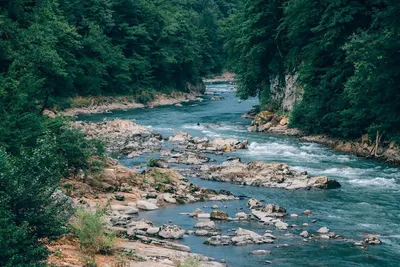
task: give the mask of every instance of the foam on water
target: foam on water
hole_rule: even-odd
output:
[[[297,161],[301,161],[311,163],[317,163],[330,161],[334,161],[344,163],[351,161],[350,156],[344,155],[338,155],[331,153],[326,153],[326,151],[319,146],[315,145],[301,146],[298,147],[293,145],[281,142],[275,142],[273,141],[268,143],[262,143],[252,142],[249,146],[249,153],[258,156],[269,156],[275,158],[280,157],[284,157],[288,159],[296,159]]]
[[[399,184],[397,184],[395,179],[394,178],[388,179],[380,177],[376,177],[378,178],[370,179],[353,179],[349,180],[349,183],[362,187],[368,187],[372,189],[378,187],[392,188],[396,188],[400,186]]]
[[[181,128],[186,129],[196,130],[200,130],[211,129],[217,131],[224,131],[243,132],[247,132],[246,130],[242,129],[238,126],[232,125],[224,125],[206,124],[199,124],[201,125],[193,124],[184,124],[186,125],[182,125]]]
[[[203,130],[202,133],[204,133],[206,136],[214,138],[218,138],[222,136],[221,135],[211,131],[205,130]]]

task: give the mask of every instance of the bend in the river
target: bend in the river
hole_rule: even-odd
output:
[[[348,154],[338,153],[320,145],[302,142],[294,138],[246,132],[249,121],[240,116],[257,103],[256,98],[240,102],[235,96],[233,87],[226,84],[208,85],[208,91],[213,91],[224,97],[224,101],[210,101],[208,95],[205,102],[186,103],[181,107],[167,106],[150,109],[137,109],[126,111],[118,111],[111,114],[101,114],[80,116],[82,120],[94,121],[115,118],[132,120],[166,136],[179,131],[187,132],[194,136],[221,137],[233,137],[241,140],[248,139],[250,143],[249,149],[231,153],[247,161],[255,160],[285,162],[294,169],[307,171],[312,175],[324,175],[338,180],[342,185],[340,189],[321,191],[316,190],[308,191],[303,190],[293,191],[265,188],[240,187],[236,185],[206,181],[194,178],[190,179],[195,183],[215,189],[227,189],[236,194],[252,197],[285,207],[289,213],[301,214],[304,209],[311,209],[313,213],[312,219],[318,219],[313,225],[307,216],[301,216],[296,219],[287,219],[288,223],[299,225],[298,229],[289,231],[295,235],[283,237],[276,244],[253,245],[242,247],[211,247],[203,244],[205,238],[187,235],[182,242],[190,246],[193,252],[201,253],[219,259],[226,259],[229,266],[257,266],[265,260],[270,260],[277,266],[399,266],[400,254],[400,179],[399,168],[375,161],[358,158]],[[305,242],[297,235],[302,230],[301,223],[311,223],[307,230],[316,231],[319,227],[326,226],[333,231],[350,239],[359,240],[364,233],[379,233],[384,245],[371,247],[365,251],[355,247],[352,243],[332,240],[324,240]],[[182,212],[191,212],[196,208],[206,206],[211,207],[212,203],[197,203],[188,205],[176,206],[144,213],[141,215],[157,224],[163,224],[170,220],[188,230],[192,230],[196,220],[177,215]],[[224,230],[240,227],[262,233],[270,227],[254,222],[218,222],[218,227]],[[245,206],[245,199],[222,204],[227,206],[226,211],[233,215]],[[128,166],[138,165],[153,155],[148,155],[133,159],[121,159],[122,163]],[[249,255],[249,252],[258,249],[268,249],[272,251],[271,255],[259,256]],[[274,248],[279,243],[287,243],[290,247]]]

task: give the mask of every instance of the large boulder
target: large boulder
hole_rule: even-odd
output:
[[[269,215],[267,216],[276,217],[282,217],[286,215],[286,209],[277,205],[273,204],[266,204],[262,207],[261,211],[266,213]]]
[[[249,209],[257,208],[258,207],[262,207],[262,202],[256,199],[252,198],[250,199],[249,199],[246,205]]]
[[[238,228],[235,233],[236,234],[231,240],[232,244],[240,246],[240,245],[255,244],[273,243],[275,241],[274,240],[267,236],[262,236],[252,231],[241,228]]]
[[[178,201],[172,196],[173,195],[169,193],[165,193],[161,196],[163,196],[163,200],[168,203],[174,204]]]
[[[185,232],[185,230],[184,230],[178,226],[174,225],[163,225],[158,233],[159,236],[165,239],[180,239],[184,236]]]
[[[222,220],[227,220],[229,217],[229,215],[225,212],[217,210],[215,210],[211,212],[210,217],[211,219]]]
[[[279,221],[275,223],[275,227],[280,230],[287,230],[288,226],[288,224],[280,220]]]
[[[204,213],[201,209],[197,208],[191,213],[190,214],[189,216],[192,217],[197,217],[198,214],[203,213]]]
[[[173,142],[183,143],[187,143],[192,137],[188,133],[182,132],[178,132],[169,137],[168,141]]]
[[[227,245],[231,244],[231,238],[229,236],[225,236],[218,235],[214,236],[213,236],[207,239],[204,243],[205,244],[216,246],[220,246]]]
[[[376,237],[374,236],[369,236],[371,237],[367,237],[363,239],[363,243],[366,244],[375,245],[382,244],[382,241]]]
[[[155,204],[151,202],[143,200],[139,200],[137,203],[137,208],[143,210],[151,211],[152,210],[158,209],[158,206]]]
[[[215,229],[215,223],[213,221],[209,221],[207,222],[199,222],[194,226],[195,228],[204,229],[211,230]]]

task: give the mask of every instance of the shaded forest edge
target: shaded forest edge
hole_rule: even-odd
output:
[[[261,1],[244,1],[239,11],[229,18],[231,27],[227,33],[228,64],[236,74],[239,96],[245,99],[257,95],[260,99],[260,111],[271,111],[279,114],[286,113],[290,118],[289,127],[299,128],[305,135],[323,135],[335,140],[353,140],[360,142],[360,146],[376,146],[366,154],[372,157],[379,157],[381,148],[397,147],[400,142],[400,56],[399,49],[400,25],[398,17],[400,5],[397,1],[381,0],[363,2],[355,1],[324,1],[291,0]],[[288,102],[287,96],[291,97]]]

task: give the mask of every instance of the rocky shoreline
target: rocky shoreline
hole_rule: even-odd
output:
[[[110,229],[118,234],[120,241],[117,247],[126,251],[135,251],[140,257],[142,261],[132,261],[130,266],[177,266],[177,262],[196,260],[196,266],[225,266],[225,260],[218,262],[214,259],[190,252],[190,247],[175,242],[190,235],[205,239],[204,244],[214,246],[240,246],[260,244],[275,244],[276,249],[289,245],[279,241],[290,236],[300,238],[304,242],[321,239],[351,242],[355,246],[366,250],[369,246],[382,243],[376,236],[368,236],[361,240],[351,240],[333,232],[325,226],[320,227],[318,231],[313,232],[308,229],[309,224],[316,223],[318,219],[311,219],[312,212],[307,210],[301,215],[287,213],[286,209],[275,204],[262,202],[256,199],[248,199],[247,205],[235,214],[229,214],[224,210],[230,201],[239,199],[229,191],[202,188],[188,181],[185,177],[199,177],[203,179],[259,187],[268,187],[292,190],[307,189],[333,189],[341,186],[338,182],[325,176],[313,177],[304,172],[296,172],[285,164],[279,163],[252,162],[244,163],[238,158],[230,158],[221,164],[211,165],[212,160],[207,154],[218,156],[240,149],[247,149],[248,140],[224,139],[213,139],[194,137],[186,133],[178,132],[166,138],[130,121],[116,120],[94,123],[72,122],[71,127],[80,127],[86,134],[87,138],[99,138],[106,142],[108,151],[124,157],[135,157],[145,154],[156,153],[158,157],[150,160],[145,168],[138,166],[127,167],[120,165],[118,161],[110,158],[102,159],[94,158],[89,172],[75,174],[62,182],[63,191],[78,205],[92,210],[99,206],[107,207],[107,217]],[[192,217],[198,221],[192,230],[184,229],[170,221],[157,225],[150,221],[138,218],[141,213],[173,205],[192,203],[199,203],[204,201],[216,201],[212,207],[210,212],[199,208],[190,213],[183,213],[178,215]],[[274,231],[267,230],[262,234],[251,231],[242,227],[233,228],[225,232],[218,228],[217,221],[238,222],[252,221],[273,227]],[[251,252],[252,255],[269,255],[271,251],[262,249]],[[307,222],[299,225],[288,222],[300,217]],[[178,167],[178,171],[170,168],[171,165]],[[102,171],[98,171],[99,163]]]
[[[203,99],[200,92],[185,93],[183,92],[175,92],[169,95],[165,94],[158,94],[155,100],[151,101],[146,104],[138,103],[132,98],[124,96],[108,97],[103,96],[99,97],[90,97],[86,98],[80,97],[72,101],[78,102],[79,101],[85,104],[80,105],[60,111],[59,114],[66,116],[75,116],[81,114],[89,114],[110,113],[114,110],[124,110],[140,108],[152,108],[157,106],[174,105],[178,106],[182,103],[193,101],[203,101]],[[50,115],[54,116],[55,115],[53,111],[45,111]]]
[[[362,157],[381,160],[391,164],[400,164],[400,145],[392,142],[381,141],[381,137],[377,136],[375,140],[371,140],[368,135],[364,135],[358,140],[343,140],[323,135],[309,135],[296,128],[288,128],[289,120],[288,116],[281,116],[268,111],[264,111],[257,113],[250,111],[242,116],[253,120],[248,128],[248,131],[253,132],[263,132],[275,135],[281,135],[294,136],[304,141],[316,143],[324,145],[336,151],[344,152],[353,154],[357,156]]]

